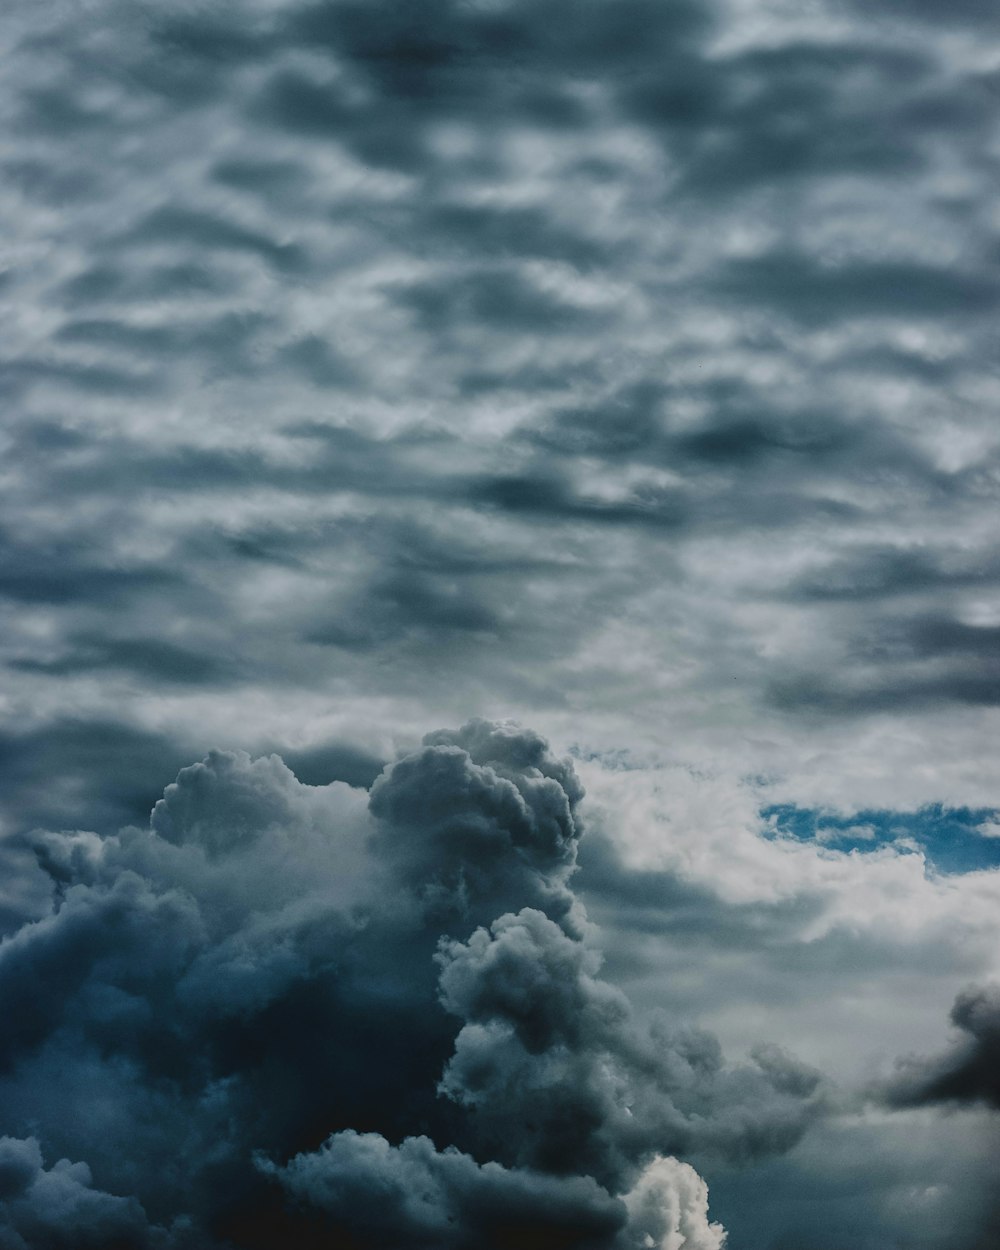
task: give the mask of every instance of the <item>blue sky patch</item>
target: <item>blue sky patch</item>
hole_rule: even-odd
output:
[[[1000,825],[997,812],[991,808],[945,807],[939,804],[929,805],[914,811],[867,809],[851,815],[839,815],[824,810],[777,803],[760,809],[768,832],[774,836],[790,836],[801,841],[813,841],[840,851],[873,851],[891,844],[901,849],[912,847],[923,851],[931,865],[939,872],[950,874],[1000,867],[1000,836],[988,836],[979,830]]]

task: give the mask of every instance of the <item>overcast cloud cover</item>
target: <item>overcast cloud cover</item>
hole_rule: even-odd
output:
[[[1000,14],[987,0],[180,0],[7,0],[0,15],[0,613],[0,1250],[311,1250],[994,1250],[1000,1239],[1000,778],[1000,422]]]

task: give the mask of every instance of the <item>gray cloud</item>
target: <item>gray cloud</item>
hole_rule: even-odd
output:
[[[963,1035],[950,1051],[937,1057],[921,1059],[914,1057],[902,1061],[898,1075],[889,1088],[889,1099],[899,1106],[913,1106],[938,1102],[967,1103],[981,1102],[994,1108],[1000,1108],[1000,986],[969,987],[957,997],[950,1013],[951,1024]]]
[[[774,307],[781,316],[819,322],[853,316],[866,317],[892,315],[905,308],[907,317],[976,316],[988,312],[1000,299],[1000,287],[994,279],[976,271],[964,273],[954,267],[882,262],[827,267],[794,253],[781,252],[731,264],[719,280],[720,290],[739,299],[750,296]]]
[[[43,1246],[52,1250],[74,1249],[105,1250],[113,1246],[133,1248],[183,1246],[183,1231],[177,1239],[168,1236],[164,1229],[151,1227],[140,1204],[133,1198],[118,1197],[94,1189],[88,1165],[63,1159],[45,1170],[38,1142],[33,1137],[19,1140],[4,1136],[0,1142],[0,1234],[5,1250],[25,1250]]]
[[[481,1239],[562,1238],[566,1246],[620,1248],[670,1242],[686,1228],[693,1244],[716,1250],[722,1231],[708,1224],[704,1181],[669,1155],[679,1150],[750,1159],[787,1149],[825,1108],[820,1076],[775,1047],[759,1049],[749,1065],[726,1065],[712,1035],[659,1017],[647,1022],[615,985],[599,978],[586,915],[569,887],[580,831],[574,814],[583,794],[573,769],[536,734],[509,725],[477,721],[427,735],[423,747],[386,767],[367,794],[339,782],[316,787],[301,783],[279,758],[219,752],[183,769],[154,807],[148,828],[128,827],[113,835],[35,832],[36,866],[17,869],[49,882],[49,902],[0,944],[0,992],[10,1007],[0,1031],[0,1094],[9,1131],[37,1136],[46,1150],[85,1160],[97,1188],[136,1197],[106,1200],[109,1211],[140,1213],[211,1245],[312,1236],[313,1215],[284,1209],[252,1163],[256,1151],[266,1174],[331,1216],[315,1236],[346,1230],[366,1244],[481,1244]],[[84,1110],[98,1092],[107,1111],[99,1141]],[[427,1195],[414,1206],[407,1195],[417,1179]]]
[[[540,913],[527,909],[495,920],[490,933],[479,928],[465,944],[451,943],[442,947],[441,993],[445,1007],[465,1021],[441,1084],[445,1095],[471,1108],[498,1157],[551,1170],[582,1170],[612,1184],[619,1183],[636,1161],[657,1147],[672,1153],[711,1152],[742,1158],[788,1149],[823,1107],[819,1076],[776,1049],[758,1051],[753,1067],[726,1069],[715,1037],[694,1029],[675,1031],[663,1020],[644,1026],[635,1020],[624,994],[596,977],[593,955]]]
[[[583,793],[569,762],[552,758],[543,739],[531,734],[476,720],[459,731],[429,735],[424,750],[399,762],[373,784],[369,807],[383,827],[374,844],[404,886],[417,893],[438,922],[456,913],[467,926],[519,902],[529,903],[568,922],[573,900],[566,883],[574,865],[579,832],[573,812]]]
[[[150,731],[124,720],[59,717],[35,728],[27,725],[0,735],[0,752],[5,778],[5,807],[14,827],[29,830],[34,827],[73,827],[82,811],[102,827],[113,828],[126,821],[144,818],[171,774],[183,763],[189,751],[166,735]]]
[[[259,525],[225,524],[234,546],[207,559],[206,514],[225,493],[293,509],[308,498],[364,521],[392,506],[397,528],[475,526],[481,573],[476,587],[384,567],[383,516],[368,531],[369,583],[327,608],[306,568],[295,600],[302,628],[282,631],[284,675],[314,667],[317,640],[354,653],[359,682],[378,684],[383,653],[461,646],[468,679],[508,689],[526,631],[512,627],[509,589],[493,576],[514,541],[565,566],[564,533],[595,529],[568,585],[575,648],[584,648],[609,622],[608,602],[638,625],[651,565],[702,537],[764,525],[801,540],[820,519],[828,529],[816,562],[867,544],[866,524],[897,512],[883,494],[891,480],[912,500],[949,485],[926,449],[845,385],[843,370],[860,352],[850,327],[879,318],[948,327],[947,365],[881,327],[865,341],[874,378],[916,377],[922,411],[957,377],[975,369],[977,334],[967,315],[995,298],[982,261],[989,238],[971,218],[960,257],[927,258],[920,242],[946,210],[929,191],[943,117],[964,119],[954,152],[974,177],[984,136],[982,75],[939,60],[933,48],[882,33],[877,41],[803,33],[721,54],[709,50],[730,19],[693,6],[590,4],[568,24],[559,4],[486,11],[440,3],[419,25],[393,5],[256,8],[238,32],[220,11],[125,21],[111,57],[94,31],[61,45],[55,15],[24,24],[24,56],[38,72],[10,84],[57,161],[74,135],[76,165],[103,134],[129,135],[133,153],[116,182],[95,159],[84,170],[117,211],[48,222],[65,261],[22,291],[46,310],[46,329],[10,366],[25,421],[64,431],[56,454],[32,454],[22,434],[35,497],[58,494],[68,518],[113,495],[118,518],[158,553],[140,574],[167,578],[187,556],[186,580],[217,591],[181,608],[198,620],[231,621],[255,577],[240,560]],[[140,576],[96,524],[79,551],[51,532],[18,539],[33,567],[8,578],[12,594],[68,597],[43,650],[23,640],[12,656],[25,693],[69,677],[82,691],[88,675],[115,666],[153,685],[200,672],[197,655],[156,665],[151,655],[184,646],[136,621],[124,639],[77,644],[107,627],[68,607],[69,588]],[[223,640],[194,628],[206,686],[227,666],[241,690],[277,659],[271,620]],[[792,180],[811,204],[787,226],[766,202],[742,215],[734,191]],[[689,336],[705,316],[727,317],[734,304],[747,312],[705,369]],[[877,247],[880,215],[903,187],[916,215],[892,248]],[[802,701],[768,698],[768,681],[746,684],[747,711],[786,719]],[[147,508],[148,493],[188,495],[188,514],[163,529]],[[141,388],[165,435],[152,446],[142,422],[119,421]],[[809,323],[841,327],[846,341],[821,362],[807,341]],[[522,416],[504,448],[485,429],[494,403]],[[837,177],[866,177],[871,206],[841,204]],[[748,363],[797,361],[779,384],[757,385]],[[559,634],[539,612],[530,621],[531,644],[552,655]],[[210,394],[218,422],[206,427],[189,397]],[[298,516],[284,528],[301,543],[323,527]],[[870,487],[864,508],[844,494],[860,474]],[[123,407],[112,423],[92,407],[100,395]],[[165,581],[147,602],[162,615],[170,589]],[[948,687],[934,684],[922,703],[950,702]],[[60,571],[44,567],[44,552],[64,549]],[[54,194],[25,174],[23,195]],[[201,142],[211,108],[217,111],[210,150]],[[848,696],[846,711],[866,715],[873,705]],[[650,347],[650,328],[669,327],[661,349]],[[715,590],[726,600],[734,588],[716,571]],[[29,271],[11,270],[15,296]]]
[[[705,1186],[691,1169],[673,1159],[656,1159],[622,1200],[615,1200],[590,1178],[555,1177],[522,1169],[505,1169],[494,1163],[482,1165],[454,1149],[439,1153],[428,1138],[409,1138],[393,1149],[381,1136],[346,1133],[333,1136],[314,1154],[297,1156],[281,1171],[264,1164],[264,1171],[276,1176],[291,1194],[332,1214],[337,1229],[357,1237],[357,1245],[511,1248],[535,1243],[577,1249],[685,1246],[689,1250],[720,1250],[726,1234],[707,1219]]]

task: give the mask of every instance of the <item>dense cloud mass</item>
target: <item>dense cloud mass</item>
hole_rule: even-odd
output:
[[[382,831],[376,838],[376,848],[400,883],[420,896],[430,916],[490,919],[509,907],[533,905],[557,916],[566,916],[573,902],[565,883],[574,866],[578,832],[573,811],[583,793],[571,766],[553,759],[539,736],[479,721],[456,733],[443,731],[426,737],[424,750],[401,761],[373,784],[369,806]]]
[[[633,1247],[651,1244],[713,1250],[722,1232],[707,1220],[707,1189],[693,1169],[665,1155],[701,1142],[731,1153],[785,1149],[817,1112],[818,1077],[770,1055],[749,1071],[725,1068],[714,1038],[640,1024],[622,991],[599,979],[585,913],[570,891],[582,791],[572,768],[532,732],[476,721],[458,731],[430,734],[423,748],[388,767],[368,794],[339,783],[317,788],[301,784],[279,759],[218,752],[182,771],[153,809],[149,824],[112,835],[37,833],[37,863],[51,881],[51,907],[0,944],[0,1091],[6,1119],[9,1184],[3,1199],[11,1229],[30,1245],[270,1245],[349,1234],[361,1245]],[[316,1215],[285,1209],[273,1191],[278,1184]],[[533,906],[502,913],[516,902],[548,902],[555,920]],[[41,1147],[70,1157],[44,1171]],[[492,937],[475,922],[493,911]]]
[[[691,1167],[674,1159],[655,1157],[622,1199],[616,1201],[589,1178],[555,1177],[525,1170],[508,1170],[493,1162],[481,1166],[453,1149],[440,1153],[427,1138],[408,1138],[395,1150],[378,1135],[359,1136],[351,1132],[332,1136],[316,1154],[295,1157],[279,1176],[289,1192],[332,1213],[339,1227],[360,1236],[362,1245],[490,1249],[533,1245],[655,1250],[721,1250],[726,1238],[720,1226],[707,1220],[707,1188]]]
[[[620,1182],[640,1156],[658,1147],[678,1152],[712,1148],[738,1157],[784,1149],[795,1143],[814,1112],[819,1076],[774,1049],[759,1052],[752,1067],[725,1069],[716,1038],[696,1030],[675,1031],[662,1019],[640,1026],[622,993],[596,977],[588,950],[535,910],[526,909],[494,921],[491,934],[479,928],[466,944],[444,943],[440,953],[442,1002],[447,1010],[465,1020],[441,1083],[442,1093],[471,1109],[495,1156],[559,1171],[583,1171],[607,1183]]]
[[[338,1245],[718,1250],[726,1227],[735,1250],[994,1250],[1000,1236],[989,1163],[999,1148],[996,985],[1000,979],[998,427],[998,9],[981,0],[264,0],[7,0],[0,15],[0,399],[0,1189],[0,1246],[245,1250]]]
[[[1000,1109],[1000,985],[967,988],[957,998],[950,1012],[951,1022],[962,1036],[951,1050],[937,1057],[924,1059],[910,1058],[902,1063],[900,1073],[890,1089],[890,1098],[903,1106],[940,1102],[967,1103],[983,1102],[995,1109]]]

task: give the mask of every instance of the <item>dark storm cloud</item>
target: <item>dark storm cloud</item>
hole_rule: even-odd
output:
[[[36,875],[50,882],[50,904],[0,944],[0,994],[10,1008],[0,1025],[0,1091],[6,1131],[86,1163],[85,1184],[133,1199],[92,1199],[110,1210],[181,1223],[201,1245],[259,1245],[348,1231],[364,1245],[414,1245],[548,1244],[622,1250],[687,1229],[693,1245],[716,1250],[722,1233],[707,1223],[704,1185],[691,1169],[665,1156],[680,1148],[742,1159],[787,1149],[824,1109],[819,1075],[773,1047],[758,1049],[752,1064],[728,1066],[710,1034],[660,1018],[646,1022],[615,985],[600,979],[584,913],[569,887],[580,832],[574,812],[583,794],[570,764],[553,756],[543,738],[509,724],[476,722],[428,735],[421,749],[387,766],[368,794],[341,784],[304,786],[279,758],[220,752],[182,770],[154,807],[149,825],[102,838],[93,833],[35,833]],[[260,1170],[313,1210],[285,1212]],[[107,1110],[98,1140],[84,1111],[97,1090]],[[43,1220],[26,1179],[27,1211],[7,1218]]]
[[[557,1177],[524,1169],[506,1169],[493,1162],[482,1165],[454,1149],[438,1152],[429,1138],[409,1138],[394,1149],[380,1136],[345,1133],[330,1138],[319,1152],[294,1158],[282,1172],[264,1165],[294,1197],[332,1213],[336,1230],[358,1237],[357,1246],[440,1247],[457,1250],[506,1250],[533,1245],[575,1250],[626,1250],[680,1244],[688,1250],[721,1250],[725,1236],[720,1226],[707,1222],[703,1187],[692,1170],[667,1159],[655,1160],[631,1192],[616,1200],[588,1177]]]
[[[158,379],[149,372],[128,370],[100,364],[50,360],[26,356],[5,365],[4,387],[14,394],[38,383],[50,384],[77,392],[82,396],[130,397],[154,395],[163,391]]]
[[[755,472],[774,495],[784,489],[787,473],[820,483],[845,471],[876,481],[890,473],[911,482],[914,487],[940,491],[959,489],[949,477],[935,470],[927,455],[898,431],[853,420],[828,407],[809,402],[786,412],[767,395],[744,382],[726,379],[687,389],[687,398],[697,395],[706,413],[698,422],[676,420],[675,409],[682,397],[668,385],[649,381],[632,385],[596,404],[557,410],[544,424],[522,431],[527,445],[572,464],[598,457],[612,465],[654,466],[684,475],[685,483],[698,484],[709,490],[709,500],[697,507],[688,492],[689,521],[721,515],[734,522],[740,513],[762,524],[768,510],[748,495]],[[729,481],[716,475],[727,470],[740,473]],[[783,512],[777,522],[787,523]]]
[[[704,27],[700,8],[682,0],[659,5],[651,0],[628,0],[612,8],[600,3],[569,4],[566,0],[544,0],[539,4],[516,3],[494,11],[435,0],[418,21],[407,7],[390,0],[382,5],[324,4],[304,7],[291,28],[311,43],[326,43],[351,57],[383,87],[385,94],[432,95],[430,87],[467,67],[480,71],[492,61],[499,68],[533,65],[558,70],[589,68],[602,71],[609,65],[620,72],[654,57]]]
[[[945,21],[945,16],[940,7],[930,0],[878,0],[876,4],[864,10],[867,14],[874,10],[884,10],[889,14],[909,19],[915,18],[935,25]],[[969,23],[974,28],[980,24],[985,24],[987,28],[996,28],[997,17],[995,8],[986,0],[957,0],[950,19],[957,24]]]
[[[99,261],[66,280],[57,294],[61,303],[68,308],[92,309],[106,303],[124,305],[141,304],[150,299],[155,300],[231,294],[238,283],[236,278],[214,261],[211,267],[192,261],[146,265],[134,260],[128,264],[113,264]]]
[[[539,669],[599,636],[612,617],[628,621],[650,589],[649,569],[678,568],[687,542],[771,528],[777,545],[824,532],[800,580],[806,599],[832,557],[863,559],[871,537],[855,531],[951,496],[986,500],[992,453],[985,444],[945,470],[924,426],[981,385],[980,325],[997,300],[987,264],[995,232],[974,210],[992,109],[989,73],[901,27],[774,28],[766,40],[713,6],[642,2],[476,6],[440,2],[416,15],[397,3],[253,6],[235,28],[223,5],[182,14],[115,10],[114,41],[98,22],[46,7],[17,17],[11,117],[28,126],[10,218],[28,242],[6,276],[14,297],[40,311],[7,370],[21,429],[61,429],[79,442],[16,447],[29,470],[21,498],[53,501],[43,536],[16,504],[7,522],[19,549],[5,586],[13,600],[61,608],[9,649],[19,691],[125,673],[155,689],[254,685],[254,673],[293,679],[348,652],[361,687],[383,680],[381,658],[459,650],[466,680],[553,691],[560,683],[524,671],[527,645]],[[960,703],[982,703],[980,674],[951,651],[957,672],[877,681],[868,704],[827,689],[808,655],[745,694],[769,716],[811,700],[822,713],[935,704],[950,682]],[[318,520],[205,519],[256,491],[273,493],[272,509],[337,507],[367,525],[367,575],[316,593],[337,556],[337,528]],[[384,535],[389,508],[399,529],[476,529],[469,576],[413,566]],[[275,621],[246,624],[243,606],[266,562],[300,571],[283,648],[266,645]],[[568,606],[558,627],[504,569],[512,548],[559,567]],[[123,624],[101,613],[148,578],[144,611]],[[954,570],[955,542],[930,538],[920,559]],[[150,626],[153,611],[187,618],[184,640]],[[699,566],[723,605],[735,592],[723,570]],[[118,527],[156,556],[107,551]],[[81,517],[112,501],[119,513],[76,537]],[[804,600],[762,590],[761,599],[794,618]],[[908,418],[880,408],[906,377]],[[185,494],[184,517],[152,518],[154,505]],[[405,443],[433,423],[437,449]],[[563,541],[588,530],[585,561]],[[315,558],[314,534],[327,535],[328,567]],[[889,595],[913,571],[886,572]],[[68,539],[52,539],[53,515],[64,517]],[[810,333],[844,334],[819,350]]]
[[[313,786],[322,786],[334,781],[341,781],[356,788],[369,789],[384,768],[386,761],[348,742],[336,741],[323,742],[317,746],[295,750],[284,749],[283,756],[285,762],[303,784]]]
[[[588,111],[567,90],[575,76],[608,75],[624,78],[674,57],[705,28],[705,11],[682,0],[664,5],[636,0],[612,7],[598,2],[569,7],[561,0],[512,5],[496,12],[442,1],[423,8],[419,18],[393,0],[378,5],[326,4],[303,7],[286,25],[290,39],[344,61],[369,89],[361,103],[337,85],[319,84],[287,72],[274,78],[260,103],[260,115],[298,132],[342,139],[363,159],[375,165],[417,170],[434,161],[423,140],[429,122],[456,114],[494,126],[493,110],[501,103],[509,117],[519,117],[536,126],[571,130],[585,123]]]
[[[441,929],[457,916],[466,926],[525,902],[568,922],[573,900],[566,883],[574,864],[579,831],[573,814],[583,792],[570,765],[552,758],[543,740],[530,733],[512,731],[483,722],[472,722],[461,731],[429,736],[425,750],[398,763],[372,786],[370,808],[385,830],[375,838],[379,853],[401,882],[417,893]]]
[[[490,664],[489,654],[499,644],[507,651],[515,640],[537,656],[559,656],[566,637],[578,627],[570,621],[560,641],[550,636],[539,589],[572,582],[575,560],[570,554],[539,558],[514,541],[508,552],[496,541],[489,551],[449,529],[385,524],[377,535],[371,522],[361,529],[353,524],[337,526],[319,535],[292,534],[239,540],[241,551],[256,550],[258,558],[293,559],[308,567],[331,541],[380,553],[374,574],[363,573],[341,594],[333,596],[326,607],[311,614],[304,636],[311,643],[357,655],[414,656],[435,657],[447,664]]]
[[[436,335],[445,334],[472,321],[500,332],[520,334],[546,334],[564,332],[588,325],[595,329],[608,315],[602,311],[580,308],[534,286],[524,277],[512,272],[481,269],[470,275],[459,275],[443,280],[435,279],[406,288],[398,293],[400,303],[414,312],[422,328]]]
[[[55,170],[41,161],[26,159],[4,162],[0,168],[9,185],[17,187],[27,200],[55,207],[85,200],[94,193],[98,183],[92,174],[82,170]]]
[[[345,428],[326,427],[306,433],[315,434],[314,446],[318,449],[305,463],[291,464],[252,448],[181,445],[152,451],[138,439],[110,438],[103,444],[104,455],[80,463],[70,462],[50,470],[54,486],[83,492],[114,488],[127,497],[150,489],[187,494],[254,489],[310,493],[354,488],[375,495],[398,493],[421,494],[430,491],[426,480],[408,481],[394,466],[392,457],[383,444]]]
[[[987,673],[968,668],[955,670],[939,675],[920,675],[880,678],[873,684],[860,678],[842,681],[835,687],[812,675],[783,678],[772,683],[768,691],[769,700],[775,707],[785,711],[811,714],[815,716],[849,716],[926,709],[953,704],[975,706],[993,706],[1000,702],[1000,680],[991,670]]]
[[[380,1135],[346,1132],[331,1138],[318,1153],[296,1157],[281,1173],[269,1168],[293,1195],[331,1213],[333,1235],[353,1235],[358,1246],[513,1247],[530,1238],[536,1243],[584,1248],[610,1245],[625,1220],[625,1209],[588,1177],[562,1178],[503,1169],[494,1163],[481,1166],[468,1156],[453,1150],[440,1154],[426,1137],[408,1138],[395,1150]]]
[[[767,49],[757,49],[720,61],[686,62],[666,78],[657,76],[633,86],[625,96],[632,114],[671,141],[680,141],[685,158],[685,177],[690,191],[715,195],[819,175],[855,174],[896,175],[921,164],[920,153],[899,114],[911,96],[907,91],[927,78],[933,63],[919,54],[846,42],[834,44],[802,40]],[[876,125],[865,105],[875,95],[884,103]],[[698,135],[711,127],[711,142],[700,143]]]
[[[26,604],[97,604],[120,601],[128,597],[158,589],[175,590],[180,580],[179,574],[158,563],[135,563],[132,568],[95,562],[93,550],[90,545],[68,536],[54,541],[29,543],[16,540],[11,533],[0,530],[0,547],[3,557],[3,566],[0,570],[0,596]],[[58,428],[49,431],[56,456],[59,450]],[[38,442],[42,442],[42,431],[36,431]],[[41,448],[47,455],[54,454],[47,448]],[[70,434],[69,448],[75,446]]]
[[[568,477],[536,472],[518,476],[499,476],[482,478],[471,483],[468,491],[473,502],[508,512],[556,520],[670,529],[682,523],[686,513],[685,502],[677,491],[655,489],[633,492],[633,497],[620,502],[609,502],[587,497],[574,489]]]
[[[533,258],[568,263],[578,270],[588,272],[613,259],[613,248],[575,229],[563,228],[541,209],[515,206],[504,207],[445,202],[428,209],[421,226],[442,254],[457,253],[504,260]]]
[[[937,1103],[967,1104],[979,1102],[1000,1110],[1000,985],[970,986],[956,998],[950,1014],[951,1023],[959,1032],[959,1038],[949,1051],[937,1056],[924,1058],[910,1057],[900,1062],[898,1074],[888,1088],[888,1101],[897,1106],[916,1106]]]
[[[137,354],[162,361],[207,354],[211,357],[213,370],[222,371],[248,368],[255,338],[267,324],[266,317],[250,314],[224,314],[217,318],[185,325],[134,326],[125,321],[100,318],[79,319],[65,323],[56,336],[58,342],[84,345],[131,355]]]
[[[896,645],[920,657],[957,656],[985,662],[1000,662],[1000,627],[993,625],[975,625],[936,614],[935,613],[890,623],[887,645]]]
[[[277,242],[270,236],[202,210],[175,205],[166,205],[154,210],[136,224],[132,231],[118,240],[118,245],[133,245],[141,248],[158,243],[188,246],[197,252],[203,250],[212,253],[236,252],[258,257],[283,272],[301,270],[307,262],[306,256],[296,244]]]
[[[467,590],[452,580],[437,578],[430,574],[400,572],[394,576],[384,577],[367,586],[360,596],[349,604],[339,620],[312,629],[307,636],[310,642],[353,650],[372,651],[394,642],[424,638],[437,645],[467,635],[498,635],[503,627],[499,613],[470,596]]]
[[[441,994],[445,1007],[465,1021],[440,1085],[446,1096],[469,1108],[484,1138],[500,1159],[547,1170],[584,1172],[614,1186],[630,1175],[637,1161],[653,1151],[715,1153],[744,1160],[790,1148],[821,1109],[820,1076],[775,1048],[758,1050],[753,1066],[726,1068],[716,1038],[697,1029],[673,1030],[666,1020],[639,1023],[622,992],[598,978],[592,953],[540,913],[528,908],[476,931],[467,943],[442,944]]]
[[[992,1250],[1000,1227],[991,1181],[991,1142],[969,1143],[959,1117],[931,1119],[911,1113],[895,1116],[891,1133],[882,1139],[873,1127],[851,1127],[829,1123],[792,1155],[769,1161],[751,1173],[722,1176],[712,1183],[713,1209],[722,1219],[740,1216],[747,1246],[769,1250],[835,1250],[848,1244],[873,1249],[892,1244],[927,1250],[945,1246],[963,1250]],[[936,1180],[929,1190],[923,1178],[932,1172]]]

